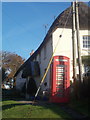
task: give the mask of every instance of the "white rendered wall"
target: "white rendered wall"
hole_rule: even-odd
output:
[[[44,75],[45,71],[46,67],[47,68],[50,58],[51,58],[53,49],[52,48],[52,40],[51,37],[48,41],[47,39],[46,48],[46,56],[44,59],[44,46],[41,50],[41,62],[39,62],[39,53],[38,56],[37,54],[36,61],[38,61],[40,66],[40,73],[41,73],[40,77],[36,77],[34,78],[36,82],[37,86],[39,86],[41,80]],[[48,72],[48,73],[43,83],[42,88],[43,90],[48,89],[50,89],[50,76],[51,78],[50,72],[50,68]],[[47,82],[47,86],[45,88],[44,83]]]
[[[58,40],[59,40],[58,44],[58,45],[54,54],[54,56],[60,55],[69,57],[70,59],[70,80],[72,80],[73,72],[73,68],[72,64],[73,66],[72,55],[72,29],[64,29],[64,30],[62,28],[59,28],[55,30],[52,35],[52,39],[51,37],[50,40],[46,40],[48,41],[46,44],[46,57],[44,60],[44,46],[41,50],[41,63],[39,60],[39,54],[37,54],[36,59],[36,61],[38,61],[40,65],[41,76],[40,77],[36,77],[35,80],[37,84],[38,87],[39,85],[39,84],[44,74],[45,70],[46,69],[50,59],[55,48]],[[83,35],[88,35],[88,30],[80,30],[80,37],[81,53],[83,55],[88,55],[88,49],[83,49]],[[43,84],[42,87],[44,89],[49,89],[51,85],[50,82],[50,76],[51,78],[50,72],[50,68],[47,75],[47,76],[44,82],[46,81],[47,82],[47,86],[46,88]],[[59,39],[60,34],[61,36],[62,31],[63,30],[63,32],[62,37]],[[76,51],[77,49],[77,41],[76,43]],[[78,65],[77,67],[77,75],[78,73]],[[83,72],[84,72],[83,66],[82,68]],[[77,50],[76,52],[76,57],[77,55]]]
[[[53,38],[53,52],[54,50],[56,46],[56,44],[57,46],[56,50],[54,56],[61,55],[66,56],[70,58],[70,78],[72,81],[73,72],[72,63],[73,65],[72,56],[72,29],[67,29],[65,28],[64,30],[61,28],[57,28],[59,29],[56,29],[56,32],[55,30],[52,36],[53,36],[52,40]],[[80,39],[81,51],[81,55],[88,55],[88,49],[83,49],[83,35],[88,35],[88,30],[80,30]],[[61,35],[62,31],[63,30],[63,32],[61,39],[59,36]],[[77,49],[77,41],[76,43],[76,51]],[[78,66],[77,68],[77,75],[78,73]],[[76,52],[76,57],[77,55],[77,50]],[[58,42],[58,46],[57,43],[57,42]],[[59,40],[59,43],[58,41]]]
[[[21,91],[21,90],[23,86],[26,81],[26,79],[21,77],[22,73],[22,71],[20,71],[17,76],[16,79],[16,89]]]

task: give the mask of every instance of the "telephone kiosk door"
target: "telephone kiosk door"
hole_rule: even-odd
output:
[[[70,91],[70,69],[69,58],[64,56],[54,56],[52,64],[52,73],[51,88],[51,93],[50,100],[51,102],[60,103],[65,103],[69,101]]]

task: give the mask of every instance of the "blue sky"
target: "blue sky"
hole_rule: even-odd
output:
[[[2,5],[2,49],[6,51],[13,52],[21,56],[26,59],[28,58],[31,51],[32,50],[34,50],[35,51],[39,46],[43,40],[45,36],[45,29],[44,25],[48,24],[47,29],[48,30],[53,22],[54,21],[54,17],[56,17],[63,11],[71,5],[71,3],[69,2],[44,2],[46,3],[42,2],[3,2]]]

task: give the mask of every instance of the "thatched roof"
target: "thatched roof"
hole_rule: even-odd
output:
[[[48,32],[47,33],[47,34],[44,39],[40,46],[39,47],[35,52],[30,58],[31,61],[35,56],[37,53],[38,52],[39,52],[44,45],[48,40],[52,33],[58,28],[63,28],[63,27],[72,29],[72,6],[71,6],[68,8],[60,14],[59,15],[53,23],[50,28]],[[79,2],[79,16],[80,30],[90,30],[90,22],[89,24],[90,19],[89,10],[90,12],[90,7],[84,3],[83,2]],[[71,14],[67,22],[66,26],[64,26],[67,18],[68,15],[69,17],[70,11],[71,9]]]
[[[57,28],[63,28],[65,24],[67,17],[67,15],[68,17],[71,9],[71,16],[70,16],[66,25],[65,28],[72,28],[72,6],[68,8],[59,15],[56,19],[52,25],[50,29],[52,29],[52,31]],[[89,23],[88,20],[90,19],[89,16],[90,7],[88,7],[85,3],[81,2],[78,3],[79,5],[78,4],[79,8],[79,17],[80,29],[84,29],[82,30],[86,29],[90,29],[90,24],[87,23]]]
[[[33,60],[33,59],[39,52],[46,43],[53,32],[58,28],[63,28],[65,24],[67,17],[70,13],[70,10],[73,8],[71,6],[68,8],[60,14],[59,15],[53,23],[50,28],[48,32],[47,33],[47,34],[44,39],[40,46],[39,47],[29,59],[22,65],[15,75],[15,77],[22,68],[23,70],[23,66],[24,68],[25,66],[28,62]],[[89,25],[90,18],[89,14],[90,8],[89,6],[82,2],[79,2],[79,16],[80,30],[86,30],[84,29],[89,30],[90,30],[90,23]],[[72,11],[71,13],[71,14],[65,27],[65,28],[69,28],[72,29]]]

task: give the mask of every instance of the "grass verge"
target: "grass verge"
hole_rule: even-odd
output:
[[[41,105],[35,105],[25,104],[19,103],[16,101],[10,100],[8,101],[3,101],[2,103],[2,107],[3,109],[2,114],[3,118],[59,118],[63,120],[69,118],[71,118],[69,115],[62,110],[61,111],[60,107],[54,104],[48,104],[39,106]]]

